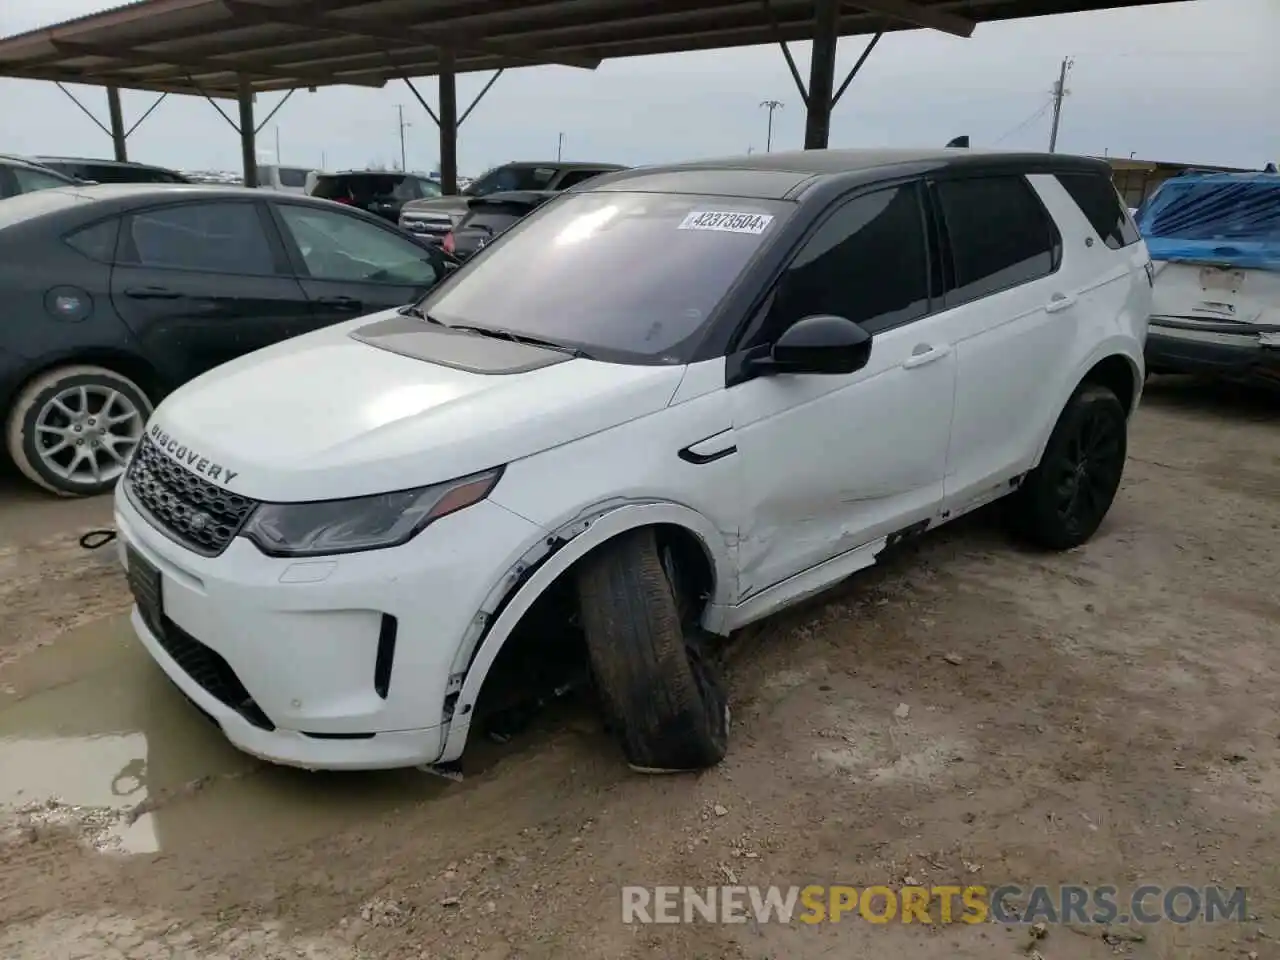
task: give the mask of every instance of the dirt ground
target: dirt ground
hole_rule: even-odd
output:
[[[1280,402],[1180,381],[1154,383],[1134,424],[1125,485],[1097,539],[1063,556],[1028,553],[1010,544],[991,514],[966,519],[815,602],[759,625],[731,645],[727,670],[735,706],[732,751],[721,767],[695,777],[644,778],[628,772],[586,704],[563,703],[507,744],[476,743],[460,784],[415,771],[342,777],[270,768],[236,752],[180,699],[128,635],[126,591],[111,549],[88,553],[75,544],[80,532],[109,523],[109,502],[53,502],[9,479],[0,486],[0,951],[3,960],[476,958],[486,960],[665,957],[673,960],[867,958],[1137,958],[1280,957],[1280,683]],[[1053,925],[1034,943],[1023,926],[866,924],[623,925],[620,886],[738,884],[1004,884],[1221,884],[1248,888],[1248,922],[1151,926],[1128,934]]]

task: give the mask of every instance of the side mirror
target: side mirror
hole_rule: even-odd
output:
[[[754,362],[753,366],[762,373],[775,374],[849,374],[866,366],[871,354],[872,336],[856,323],[843,317],[832,315],[811,315],[800,320],[787,329],[773,346],[769,355]]]

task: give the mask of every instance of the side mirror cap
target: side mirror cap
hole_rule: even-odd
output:
[[[848,374],[861,369],[870,359],[873,336],[856,323],[844,317],[833,315],[811,315],[800,320],[788,328],[773,346],[768,357],[756,361],[753,365],[762,373]]]

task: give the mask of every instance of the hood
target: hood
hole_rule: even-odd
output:
[[[415,212],[444,214],[455,218],[464,215],[468,209],[469,197],[460,196],[446,196],[408,201],[402,206],[402,213],[410,213]]]
[[[304,335],[225,364],[179,388],[160,405],[148,425],[148,432],[178,462],[216,464],[222,469],[215,482],[250,498],[279,502],[333,499],[399,490],[444,481],[513,461],[658,411],[668,404],[683,376],[683,367],[618,365],[573,358],[559,352],[447,330],[389,311]]]

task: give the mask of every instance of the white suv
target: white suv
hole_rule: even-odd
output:
[[[1015,527],[1045,548],[1071,548],[1093,535],[1115,496],[1125,460],[1127,418],[1138,402],[1151,293],[1147,254],[1099,161],[1065,157],[947,150],[919,152],[827,151],[769,155],[618,172],[548,202],[414,305],[313,332],[224,365],[177,390],[156,411],[115,499],[139,639],[174,682],[245,752],[309,769],[446,765],[460,758],[494,659],[542,597],[569,597],[564,620],[543,636],[580,630],[602,705],[632,767],[653,772],[707,767],[726,753],[726,695],[703,644],[850,576],[898,541],[1007,495]]]

